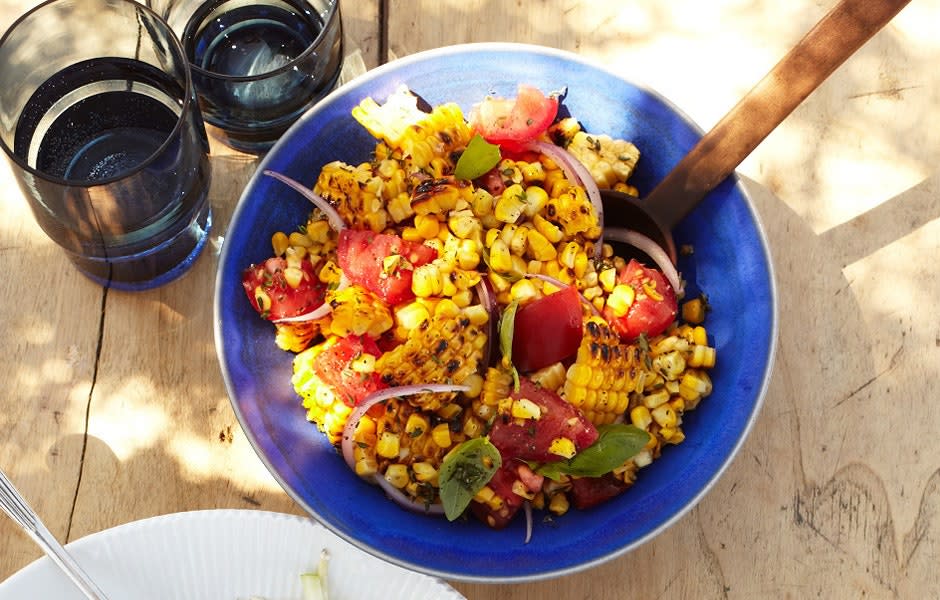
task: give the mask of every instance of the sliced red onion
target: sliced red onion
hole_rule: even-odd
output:
[[[443,505],[439,503],[427,504],[411,498],[387,481],[383,476],[377,474],[373,476],[374,481],[381,487],[389,498],[407,510],[424,514],[443,515],[444,511]]]
[[[638,248],[655,261],[658,267],[667,279],[677,295],[681,296],[683,292],[681,277],[665,250],[658,244],[648,237],[636,231],[619,228],[609,228],[606,232],[609,239],[622,242]]]
[[[346,225],[341,216],[331,204],[325,199],[295,180],[283,174],[270,170],[264,170],[263,173],[287,185],[302,195],[310,201],[325,214],[331,227],[338,232],[344,229]]]
[[[527,273],[525,276],[529,278],[535,278],[550,283],[559,288],[564,288],[569,287],[569,285],[553,277],[547,275]],[[593,303],[588,300],[579,290],[578,295],[583,304],[589,307],[593,315],[597,316],[601,316],[601,314]]]
[[[532,537],[533,525],[533,518],[531,502],[527,500],[523,504],[523,509],[525,517],[526,533],[525,532],[524,544],[528,544]]]
[[[330,304],[325,302],[312,311],[304,314],[292,317],[285,317],[272,320],[272,322],[277,324],[288,323],[300,323],[314,321],[322,318],[329,314],[333,310]]]
[[[595,210],[600,228],[600,236],[595,242],[595,259],[601,259],[604,234],[604,211],[600,191],[593,177],[585,166],[573,155],[563,148],[551,143],[537,140],[530,144],[529,149],[545,154],[560,166],[569,180],[576,185],[581,185],[585,190]]]
[[[344,427],[341,445],[343,457],[350,469],[355,470],[355,462],[353,448],[353,438],[355,429],[363,415],[374,405],[391,398],[407,396],[430,392],[434,393],[465,392],[471,388],[465,385],[443,384],[422,384],[418,385],[397,386],[379,390],[365,397],[359,405],[351,412]]]

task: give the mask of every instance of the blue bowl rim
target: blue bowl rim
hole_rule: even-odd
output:
[[[255,452],[283,490],[313,518],[345,540],[375,556],[402,567],[444,579],[476,583],[520,583],[540,581],[578,573],[602,565],[647,543],[677,522],[696,506],[722,476],[737,455],[752,430],[766,398],[776,358],[779,321],[778,295],[774,265],[765,229],[751,197],[738,174],[734,172],[731,176],[735,189],[740,193],[755,224],[768,273],[770,309],[770,335],[767,341],[767,360],[753,407],[734,446],[703,487],[679,510],[644,535],[608,554],[564,568],[506,577],[469,576],[460,572],[435,569],[406,560],[378,549],[350,535],[319,515],[302,497],[287,484],[261,449],[259,441],[246,425],[246,417],[235,399],[234,386],[227,368],[221,318],[223,301],[226,296],[221,277],[230,247],[222,242],[214,299],[214,338],[225,385],[235,414]],[[282,146],[286,146],[294,131],[302,128],[304,123],[317,117],[320,108],[334,96],[344,94],[362,84],[382,77],[388,72],[409,64],[439,57],[470,52],[521,53],[554,57],[602,71],[651,95],[679,116],[702,136],[704,130],[673,102],[646,84],[624,77],[603,64],[571,52],[539,45],[507,42],[482,42],[451,45],[419,52],[380,65],[335,90],[304,114],[275,144],[259,164],[239,199],[230,221],[234,224],[247,203],[263,171]]]

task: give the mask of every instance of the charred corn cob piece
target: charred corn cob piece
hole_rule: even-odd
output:
[[[487,339],[484,327],[475,323],[462,312],[456,316],[436,315],[420,324],[403,344],[383,354],[376,363],[376,370],[387,385],[391,386],[428,383],[461,383],[477,371]],[[428,410],[436,410],[453,399],[456,394],[420,394],[406,398],[409,403]]]
[[[331,320],[329,316],[316,321],[292,323],[281,323],[275,324],[275,343],[281,349],[289,352],[298,353],[309,347],[312,341],[318,338],[323,331],[329,331]]]
[[[419,170],[427,169],[436,157],[449,161],[451,154],[466,147],[471,137],[471,131],[457,103],[447,103],[434,107],[430,113],[418,109],[418,98],[402,85],[381,106],[371,98],[367,98],[352,110],[352,116],[375,137],[385,142],[389,147],[401,149],[404,157]]]
[[[646,374],[641,356],[641,350],[635,346],[623,344],[617,334],[611,330],[605,321],[598,317],[591,317],[585,322],[582,340],[575,361],[568,369],[562,395],[570,403],[581,410],[589,420],[598,425],[612,422],[627,410],[629,403],[629,394],[641,386]]]
[[[336,338],[328,338],[326,341],[306,349],[295,356],[293,363],[292,385],[297,394],[302,398],[302,403],[307,412],[307,419],[316,424],[333,445],[338,443],[351,409],[341,398],[334,394],[330,386],[325,384],[315,373],[313,366],[321,352],[330,346]]]
[[[352,335],[367,335],[376,338],[393,327],[394,321],[390,310],[383,301],[367,290],[357,285],[351,285],[342,289],[328,291],[325,301],[332,306],[332,319],[329,330],[334,335],[341,337]]]
[[[339,161],[335,161],[323,166],[313,190],[329,201],[347,224],[354,228],[371,230],[377,232],[383,231],[391,219],[386,209],[386,201],[383,195],[385,183],[381,177],[373,175],[372,168],[367,162],[353,167]]]
[[[635,145],[625,140],[612,138],[605,134],[595,135],[584,132],[576,120],[569,116],[552,127],[551,134],[558,141],[588,169],[598,186],[604,189],[614,188],[616,184],[624,184],[631,177],[641,154]]]

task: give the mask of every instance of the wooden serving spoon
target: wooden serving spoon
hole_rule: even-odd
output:
[[[838,67],[896,15],[911,0],[840,0],[774,67],[765,77],[742,98],[692,149],[652,191],[646,198],[641,200],[610,190],[601,190],[605,214],[620,223],[625,223],[659,243],[675,264],[677,255],[672,229],[714,188],[729,176],[742,161],[813,91]]]

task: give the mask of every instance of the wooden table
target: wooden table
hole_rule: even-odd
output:
[[[526,585],[454,584],[468,599],[621,598],[940,598],[940,391],[940,276],[936,267],[940,244],[940,0],[916,0],[804,103],[740,168],[769,237],[779,294],[780,333],[776,367],[761,416],[734,463],[706,498],[668,531],[636,551],[582,574]],[[210,247],[187,276],[158,290],[135,294],[106,291],[79,275],[37,227],[4,165],[0,167],[0,267],[3,291],[0,382],[0,463],[60,539],[71,540],[137,519],[180,511],[223,507],[301,512],[267,472],[240,430],[222,383],[212,338],[212,294],[218,247]],[[347,40],[360,50],[367,66],[432,47],[470,41],[522,41],[573,50],[661,91],[707,129],[833,4],[833,0],[711,0],[619,0],[508,2],[489,0],[357,0],[343,4]],[[214,246],[225,234],[227,219],[258,160],[215,145],[213,151]],[[40,552],[8,519],[0,519],[0,580],[41,556]],[[0,0],[0,25],[4,29],[36,0]]]

